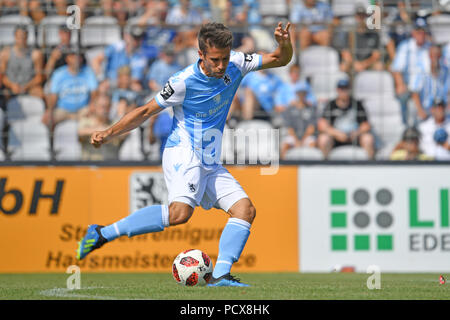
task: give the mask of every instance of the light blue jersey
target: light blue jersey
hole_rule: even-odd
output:
[[[206,76],[200,69],[199,64],[200,60],[172,76],[166,84],[161,92],[156,95],[155,100],[161,108],[173,107],[174,113],[172,128],[165,147],[183,146],[193,149],[198,158],[206,165],[216,165],[220,163],[221,140],[226,120],[231,103],[241,81],[248,72],[259,69],[262,64],[262,56],[257,54],[247,54],[232,51],[229,63],[224,76],[220,79]]]
[[[421,74],[425,74],[430,72],[430,63],[429,50],[431,43],[427,42],[419,48],[414,38],[410,38],[401,42],[398,47],[397,52],[391,66],[391,72],[398,72],[402,73],[404,81],[410,91],[414,87],[415,77]]]
[[[55,70],[51,78],[50,92],[57,95],[57,107],[73,113],[84,107],[90,102],[91,92],[96,90],[98,85],[94,72],[89,66],[83,66],[76,75],[72,74],[69,70],[67,64]]]

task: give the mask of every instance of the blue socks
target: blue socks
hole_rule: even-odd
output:
[[[169,210],[167,205],[155,205],[143,208],[133,213],[117,222],[105,227],[100,230],[103,237],[110,241],[124,235],[131,237],[137,235],[148,233],[163,231],[165,227],[169,227]],[[236,218],[229,218],[228,222],[223,230],[219,243],[219,253],[213,273],[213,278],[218,278],[230,272],[233,263],[238,261],[250,234],[250,230],[251,224],[244,220]]]
[[[169,227],[169,210],[167,205],[153,205],[148,207],[142,208],[117,222],[101,229],[101,233],[109,242],[123,235],[127,235],[130,237],[146,233],[163,231],[165,227]]]
[[[223,230],[219,243],[219,253],[213,273],[213,278],[218,278],[230,272],[233,263],[238,260],[243,250],[249,236],[251,224],[244,220],[236,218],[230,218]]]

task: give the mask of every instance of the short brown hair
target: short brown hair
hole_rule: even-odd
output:
[[[202,26],[199,32],[198,37],[199,49],[204,53],[206,53],[207,47],[225,48],[230,47],[231,49],[232,43],[232,34],[230,30],[226,26],[221,23],[211,22],[213,23],[207,23]]]

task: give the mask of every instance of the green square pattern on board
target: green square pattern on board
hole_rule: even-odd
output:
[[[393,236],[391,235],[378,235],[377,238],[377,249],[380,250],[393,250]]]
[[[370,239],[369,235],[355,235],[354,238],[354,249],[357,250],[369,250],[370,248]]]
[[[347,214],[344,212],[332,212],[331,217],[331,227],[334,228],[345,228],[347,225],[347,218],[346,220]]]
[[[335,251],[342,251],[347,250],[347,236],[345,235],[332,235],[331,239],[332,241],[332,250]]]
[[[346,205],[346,190],[342,189],[332,189],[331,192],[331,205]]]

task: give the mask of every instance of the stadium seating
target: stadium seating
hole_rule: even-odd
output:
[[[39,119],[33,118],[18,120],[10,123],[9,138],[9,151],[11,151],[11,160],[37,160],[46,161],[50,160],[50,152],[49,133],[47,128]]]
[[[261,120],[249,120],[247,121],[243,121],[238,124],[235,130],[235,147],[237,159],[235,160],[239,163],[240,161],[247,160],[251,163],[255,163],[259,162],[266,163],[278,155],[279,145],[279,136],[277,135],[278,131],[274,130],[268,122]]]
[[[362,160],[369,160],[367,153],[363,148],[355,146],[350,145],[348,146],[343,146],[337,147],[331,150],[328,156],[328,160],[339,161]]]
[[[230,129],[226,124],[225,126],[222,138],[222,140],[221,161],[226,164],[233,164],[235,160],[234,147],[234,130]]]
[[[377,140],[379,149],[377,152],[376,159],[383,160],[388,159],[391,152],[397,143],[400,141],[404,126],[402,122],[401,115],[400,104],[398,100],[392,97],[376,97],[364,101],[364,106],[368,115],[369,121],[372,127],[372,131],[375,135]]]
[[[285,160],[310,160],[319,161],[324,160],[324,158],[323,154],[320,150],[316,148],[304,147],[297,147],[288,150],[285,157]]]
[[[432,35],[433,41],[437,44],[441,45],[450,42],[450,34],[449,30],[450,20],[450,15],[439,14],[439,15],[430,16],[427,20],[430,26],[430,30]]]
[[[122,39],[121,34],[121,29],[116,18],[107,16],[95,16],[86,18],[83,28],[81,28],[81,44],[83,47],[102,46],[110,45],[119,41]]]
[[[55,156],[56,160],[63,161],[77,161],[81,160],[81,145],[78,138],[78,122],[75,120],[66,120],[56,125],[54,132],[54,147],[56,155]]]
[[[39,46],[44,47],[52,47],[57,45],[60,41],[58,33],[59,28],[61,25],[65,25],[67,21],[67,17],[58,15],[56,16],[48,16],[43,19],[40,23],[38,27],[38,31],[37,42]],[[74,45],[78,42],[78,34],[76,30],[72,30],[71,39],[71,44]]]
[[[45,109],[44,101],[38,97],[27,95],[23,95],[12,98],[8,103],[7,106],[7,114],[9,122],[13,122],[16,120],[23,120],[27,118],[35,118],[40,120],[44,113]]]
[[[336,16],[340,17],[353,15],[355,12],[355,8],[356,4],[360,4],[365,7],[367,7],[371,4],[369,0],[356,0],[358,1],[350,0],[334,0],[332,1],[331,2],[331,8],[333,12],[334,16]]]
[[[286,0],[280,0],[276,1],[270,0],[259,0],[259,12],[263,19],[263,23],[277,23],[280,18],[288,18],[289,8],[288,4]]]
[[[119,151],[119,160],[124,161],[141,161],[145,159],[144,155],[141,148],[141,135],[142,133],[140,129],[136,129],[131,131],[122,144]]]
[[[347,74],[340,71],[336,71],[335,73],[329,74],[316,74],[311,77],[311,86],[314,93],[317,99],[327,101],[336,98],[337,94],[336,88],[337,86],[337,82],[342,79],[347,79],[349,78]]]
[[[10,126],[9,130],[8,149],[11,154],[11,160],[50,160],[50,154],[49,133],[47,127],[41,123],[41,119],[45,109],[44,102],[39,98],[27,95],[11,98],[7,105],[7,115]]]
[[[353,88],[354,96],[357,99],[365,99],[383,96],[384,97],[395,97],[395,92],[394,81],[392,75],[387,71],[375,71],[367,70],[359,73],[355,76]]]
[[[303,76],[321,75],[328,76],[335,73],[339,71],[339,54],[334,48],[321,46],[310,46],[301,52],[300,55],[299,60]]]
[[[0,46],[5,46],[14,44],[14,30],[17,25],[26,25],[28,30],[28,37],[27,41],[28,45],[33,46],[35,43],[35,27],[32,21],[28,16],[16,15],[8,15],[0,17]]]

